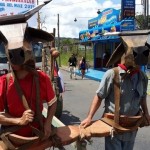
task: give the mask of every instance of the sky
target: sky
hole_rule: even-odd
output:
[[[82,30],[88,29],[88,20],[92,18],[94,18],[98,16],[97,12],[99,8],[102,11],[107,8],[111,8],[120,9],[121,7],[121,0],[52,0],[50,3],[45,6],[40,10],[40,14],[41,22],[44,22],[42,26],[42,29],[48,32],[53,32],[53,28],[57,29],[56,30],[56,38],[58,35],[58,13],[59,15],[59,35],[60,37],[73,38],[78,38],[79,36],[79,32]],[[142,13],[142,5],[140,5],[141,0],[136,0],[136,12],[141,13]],[[39,4],[43,2],[42,0],[39,0]],[[75,22],[74,20],[76,17],[77,21]]]

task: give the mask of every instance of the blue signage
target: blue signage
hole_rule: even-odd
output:
[[[115,23],[120,21],[121,17],[121,13],[120,10],[118,10],[111,8],[107,8],[109,9],[106,9],[100,13],[98,17],[88,20],[88,29],[90,29],[96,26],[98,26],[98,27],[107,25],[111,24],[115,24]]]
[[[135,21],[133,20],[124,20],[121,22],[120,29],[121,27],[121,31],[134,31],[135,29]]]
[[[118,37],[112,35],[110,36],[105,36],[105,33],[121,32],[124,31],[131,31],[135,30],[135,21],[133,17],[128,17],[127,19],[121,20],[120,10],[116,10],[112,8],[107,8],[109,9],[106,9],[98,15],[98,17],[91,19],[88,22],[88,28],[87,30],[83,30],[79,32],[79,40],[83,42],[91,41],[102,40],[118,39]]]
[[[122,10],[121,9],[122,15],[122,19],[125,19],[131,17],[135,18],[135,0],[122,0],[121,6],[122,4],[121,8]]]

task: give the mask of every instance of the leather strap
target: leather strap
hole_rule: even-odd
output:
[[[121,126],[113,120],[108,118],[101,118],[101,120],[108,124],[109,125],[110,125],[116,129],[117,129],[118,132],[128,132],[137,130],[143,119],[142,118],[137,121],[135,126],[131,127],[123,127]]]
[[[14,150],[16,149],[14,145],[12,144],[8,138],[9,137],[5,135],[7,134],[3,134],[2,133],[1,138],[4,143],[9,149]],[[8,134],[9,134],[9,133],[8,132]]]
[[[112,69],[114,70],[114,96],[115,106],[114,119],[115,123],[119,124],[119,115],[120,101],[120,91],[119,76],[119,71],[117,67]]]
[[[13,71],[12,70],[12,74],[14,79],[14,83],[18,94],[19,94],[20,100],[21,100],[23,105],[26,110],[30,109],[30,108],[24,95],[18,81]]]
[[[6,145],[7,148],[12,149],[14,150],[15,148],[15,147],[11,142],[8,137],[9,133],[10,135],[11,133],[16,131],[22,128],[22,126],[11,126],[13,127],[8,127],[8,128],[1,131],[0,133],[0,137],[5,145]]]
[[[38,72],[36,76],[35,74],[34,81],[35,79],[36,89],[36,117],[40,125],[42,132],[43,130],[43,116],[41,112],[40,110],[39,112],[40,108],[40,90],[39,79]]]
[[[124,132],[133,131],[137,129],[140,125],[143,119],[142,117],[137,121],[135,126],[131,127],[126,127],[126,128],[121,126],[120,124],[119,126],[119,117],[120,119],[119,115],[120,116],[119,112],[120,106],[120,91],[119,76],[119,71],[117,67],[112,69],[114,70],[114,93],[115,109],[114,116],[114,120],[112,119],[110,119],[106,117],[101,118],[101,120],[108,124],[109,125],[110,125],[116,129],[120,132]]]
[[[6,81],[5,85],[6,89],[5,87],[6,92],[5,93],[4,103],[5,107],[4,105],[5,108],[5,111],[8,112],[9,110],[8,111],[7,99],[7,95],[6,97],[8,90],[9,81],[11,74],[9,72],[6,76]]]

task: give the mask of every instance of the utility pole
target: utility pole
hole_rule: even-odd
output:
[[[58,51],[60,52],[60,40],[59,29],[59,14],[57,14],[58,22],[57,21],[58,33]],[[61,67],[61,55],[60,57],[61,53],[60,53],[59,58],[59,67]]]
[[[40,20],[41,22],[40,18],[40,14],[38,10],[38,16],[37,20],[38,24],[37,28],[40,29]],[[37,5],[39,5],[39,1],[37,0]]]
[[[149,0],[144,0],[142,1],[143,5],[144,17],[144,29],[148,29],[149,19]]]
[[[147,0],[147,27],[149,28],[150,19],[149,18],[149,0]]]

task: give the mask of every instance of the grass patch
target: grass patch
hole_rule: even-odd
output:
[[[65,52],[61,52],[60,57],[60,62],[61,66],[68,66],[68,60],[72,53],[76,54],[76,55],[78,62],[78,64],[81,59],[81,57],[83,57],[84,55],[84,58],[86,54],[86,60],[89,64],[91,66],[93,66],[93,60],[94,62],[93,54],[93,50],[87,50],[87,51],[85,55],[85,51],[82,50],[82,51],[75,52],[71,51]],[[59,63],[59,58],[58,61]]]

